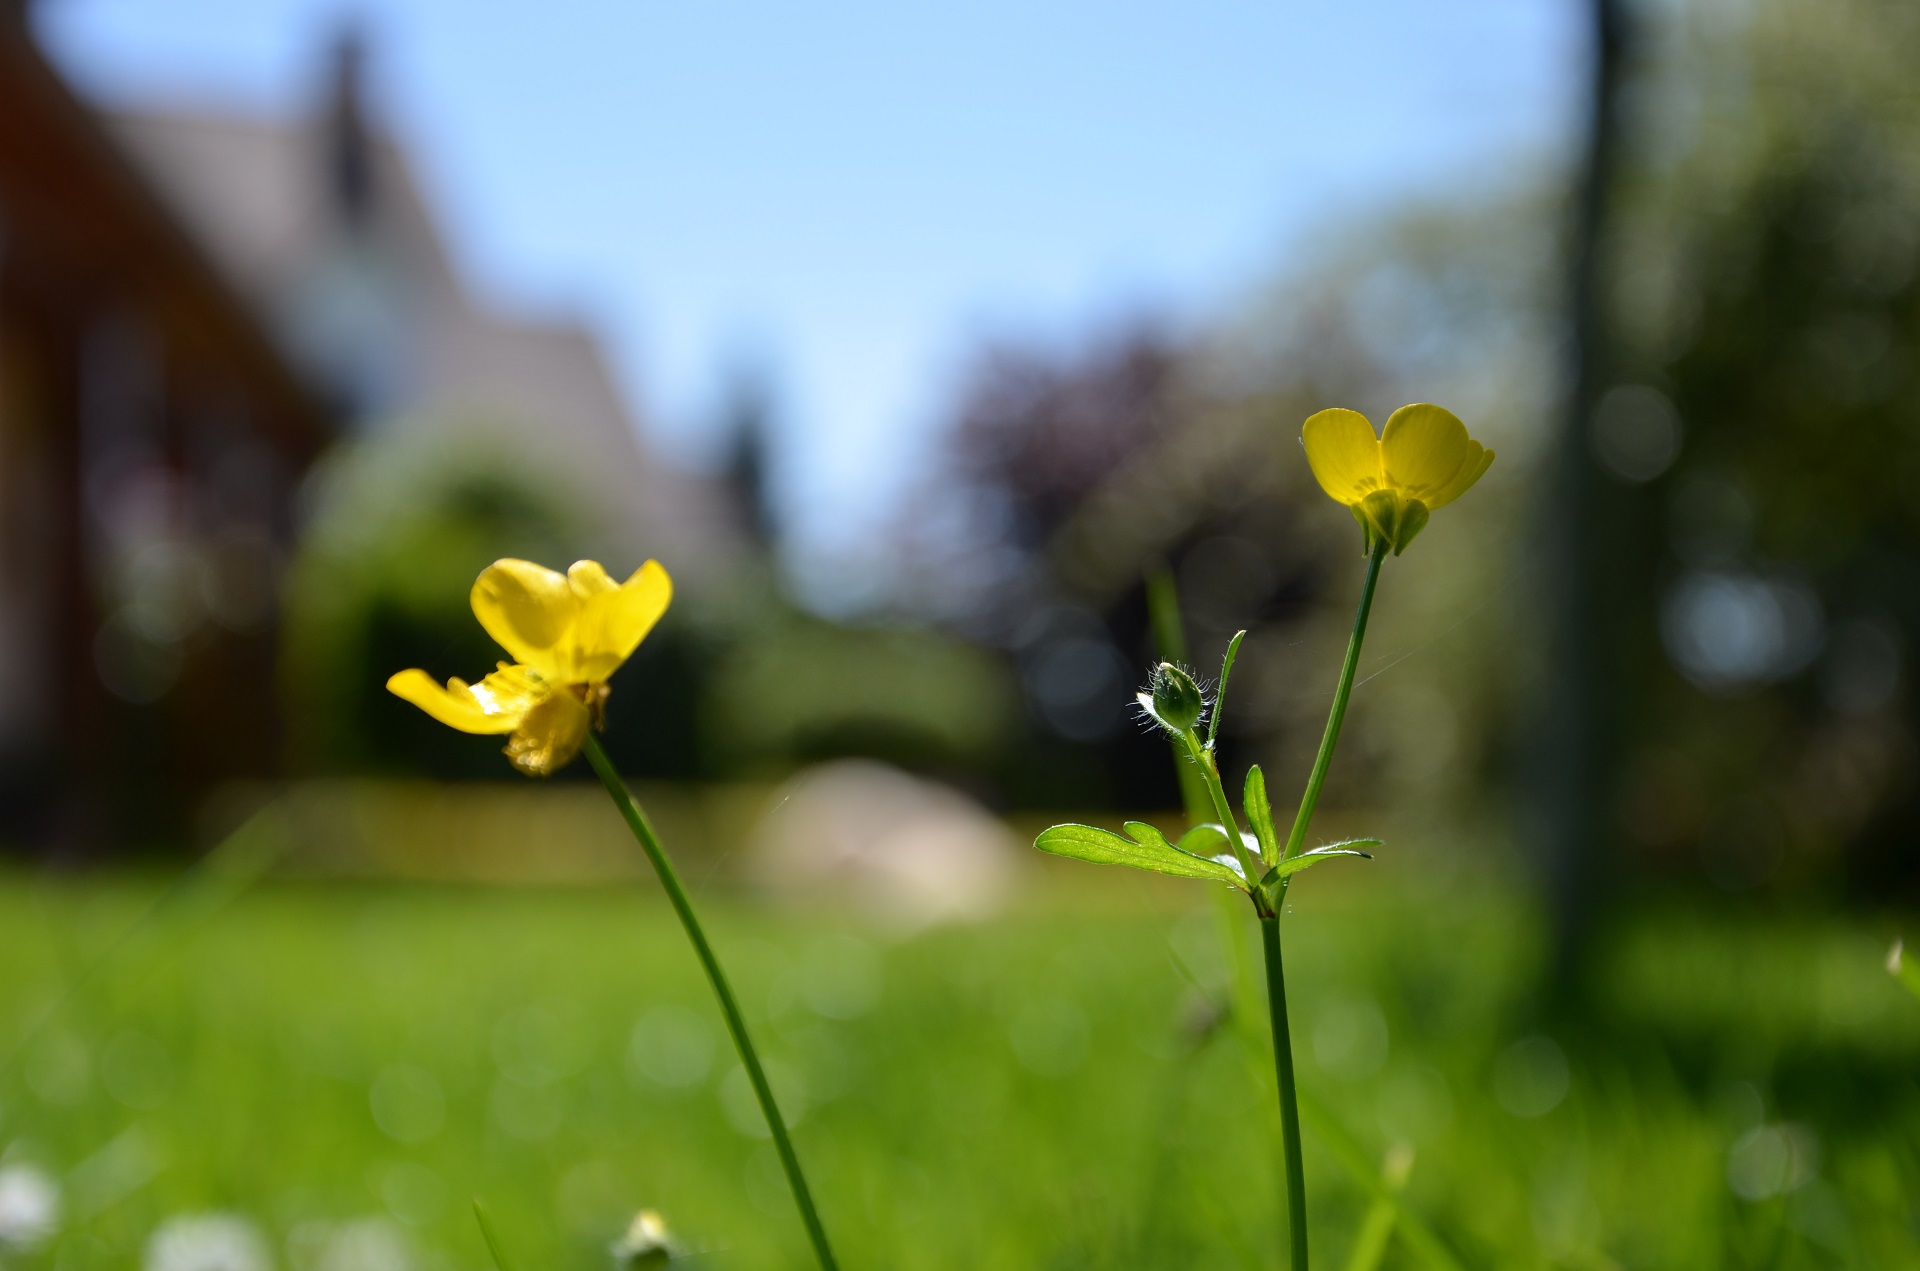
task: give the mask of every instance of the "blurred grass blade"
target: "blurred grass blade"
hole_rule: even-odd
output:
[[[479,1198],[475,1197],[472,1203],[476,1219],[497,1271],[516,1271],[515,1266],[505,1253],[497,1233]]]
[[[1359,1186],[1376,1202],[1391,1205],[1404,1241],[1423,1263],[1434,1271],[1466,1271],[1463,1266],[1434,1231],[1387,1186],[1365,1152],[1332,1115],[1304,1086],[1298,1093],[1302,1119],[1314,1135]]]
[[[1905,955],[1903,940],[1896,939],[1889,952],[1886,963],[1889,972],[1917,997],[1920,997],[1920,965],[1912,958]]]
[[[1042,832],[1034,841],[1038,850],[1095,863],[1111,863],[1162,874],[1242,885],[1239,872],[1217,861],[1193,855],[1171,844],[1158,829],[1139,821],[1124,823],[1132,839],[1095,827],[1076,824],[1057,825]]]
[[[1388,1247],[1396,1217],[1395,1206],[1385,1199],[1375,1199],[1363,1216],[1345,1271],[1377,1271]],[[1381,1182],[1388,1191],[1397,1194],[1403,1191],[1410,1176],[1414,1160],[1414,1150],[1410,1144],[1396,1143],[1389,1149],[1381,1170]]]
[[[57,1021],[66,1008],[105,978],[117,963],[136,966],[135,982],[157,968],[165,954],[185,943],[200,927],[253,886],[286,854],[292,837],[279,806],[271,801],[178,875],[107,947],[70,977],[48,1003],[18,1034],[9,1052],[0,1059],[0,1088],[10,1088],[27,1052],[44,1031]],[[0,1111],[0,1126],[7,1120]]]
[[[1177,588],[1171,571],[1164,561],[1157,561],[1147,570],[1145,582],[1149,616],[1159,659],[1183,665],[1189,656],[1179,606]],[[1213,820],[1214,815],[1202,775],[1188,760],[1179,742],[1173,739],[1169,743],[1189,826]]]

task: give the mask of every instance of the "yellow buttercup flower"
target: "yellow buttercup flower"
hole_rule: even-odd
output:
[[[444,687],[419,668],[392,675],[386,688],[448,726],[473,734],[509,735],[505,752],[515,767],[528,775],[548,776],[575,758],[590,728],[602,726],[609,678],[633,652],[670,605],[671,578],[657,562],[648,561],[623,584],[616,584],[598,562],[578,561],[564,575],[523,560],[504,559],[483,570],[471,592],[472,608],[481,625],[513,658],[475,685],[451,678]]]
[[[1357,412],[1338,408],[1321,411],[1304,422],[1302,438],[1313,473],[1325,492],[1348,507],[1362,527],[1369,555],[1382,540],[1398,555],[1426,524],[1430,512],[1458,498],[1479,479],[1494,459],[1494,453],[1471,438],[1462,422],[1449,411],[1431,404],[1412,404],[1395,411],[1378,437],[1369,419]]]

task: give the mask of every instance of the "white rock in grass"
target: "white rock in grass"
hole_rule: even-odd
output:
[[[57,1230],[60,1216],[60,1192],[58,1184],[50,1175],[32,1165],[17,1164],[0,1168],[0,1249],[27,1251],[39,1245]]]
[[[147,1241],[144,1263],[145,1271],[271,1271],[273,1263],[267,1243],[256,1225],[242,1216],[220,1213],[175,1216],[161,1225]]]
[[[823,764],[799,774],[783,790],[753,836],[750,862],[756,882],[799,899],[854,903],[888,925],[906,931],[946,922],[980,920],[1001,911],[1020,867],[1019,849],[1006,827],[975,801],[953,788],[870,761],[848,760]]]

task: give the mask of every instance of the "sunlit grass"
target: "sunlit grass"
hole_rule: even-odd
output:
[[[258,1222],[283,1266],[332,1269],[348,1236],[404,1241],[418,1267],[487,1265],[469,1200],[480,1195],[523,1266],[597,1267],[635,1209],[652,1205],[714,1266],[805,1266],[807,1246],[695,965],[657,892],[272,883],[87,983],[36,1036],[0,1091],[0,1159],[41,1165],[62,1181],[66,1214],[59,1241],[8,1266],[129,1267],[168,1215],[225,1210]],[[1674,910],[1609,935],[1586,1011],[1543,1015],[1531,1000],[1540,933],[1510,891],[1430,883],[1390,899],[1340,884],[1301,889],[1286,927],[1302,1081],[1377,1156],[1396,1138],[1418,1148],[1408,1196],[1469,1266],[1902,1266],[1920,1258],[1910,1198],[1920,1192],[1920,1009],[1882,969],[1886,933],[1876,926],[1714,919]],[[714,894],[702,901],[790,1105],[827,1221],[849,1267],[1277,1266],[1283,1251],[1269,1089],[1230,1027],[1195,1043],[1193,985],[1225,985],[1218,907],[1148,879],[1073,902],[1042,878],[1040,900],[997,923],[892,942],[844,918],[764,910]],[[158,887],[123,877],[52,881],[15,875],[0,883],[0,1056],[144,910]],[[1365,1208],[1362,1194],[1309,1135],[1316,1251],[1337,1267]],[[1386,1265],[1417,1265],[1397,1242]]]

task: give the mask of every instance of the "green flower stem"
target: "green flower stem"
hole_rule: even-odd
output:
[[[822,1271],[836,1271],[837,1265],[785,1124],[731,988],[658,837],[595,736],[589,732],[582,749],[651,862],[708,977],[770,1129],[781,1162]]]
[[[1298,1104],[1285,990],[1283,962],[1277,913],[1256,890],[1266,968],[1272,1041],[1282,1121],[1292,1271],[1306,1271],[1308,1262],[1305,1191]],[[1389,545],[1382,540],[1372,551],[1329,720],[1282,858],[1292,858],[1301,852],[1310,820],[1323,787],[1346,713],[1378,578]],[[1217,774],[1211,782],[1218,789]],[[1224,791],[1216,797],[1224,802]]]
[[[1389,545],[1381,540],[1372,552],[1328,722],[1294,823],[1283,851],[1283,859],[1294,857],[1302,850],[1310,821],[1323,787],[1347,710],[1380,570]]]
[[[1260,920],[1262,942],[1265,958],[1273,1051],[1281,1109],[1291,1271],[1305,1271],[1308,1267],[1308,1241],[1301,1133],[1285,989],[1278,914],[1262,913]]]
[[[1261,873],[1258,861],[1246,847],[1219,776],[1212,753],[1203,746],[1195,732],[1189,729],[1179,735],[1192,763],[1199,769],[1209,796],[1222,825],[1230,839],[1230,846],[1241,865],[1256,905],[1264,918],[1266,910],[1259,884]]]

